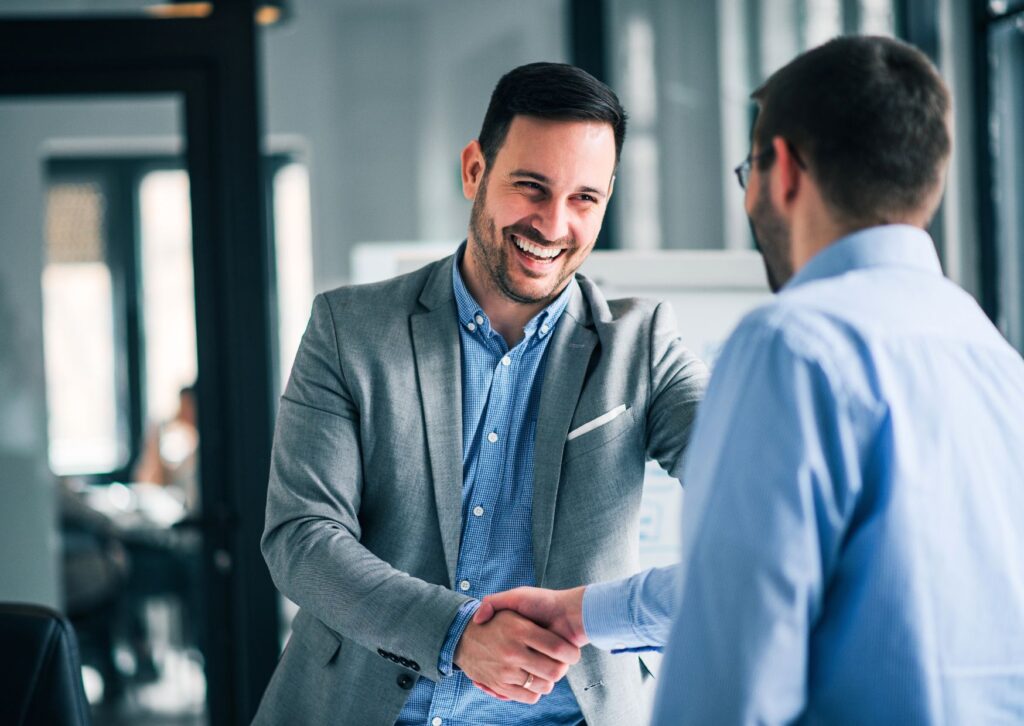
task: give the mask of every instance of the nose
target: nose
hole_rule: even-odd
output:
[[[570,211],[567,205],[567,200],[557,199],[550,199],[539,209],[532,222],[533,228],[547,240],[552,241],[560,240],[570,235]]]

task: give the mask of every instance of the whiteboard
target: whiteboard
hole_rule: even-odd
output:
[[[619,251],[594,251],[581,268],[582,272],[597,283],[607,298],[644,297],[665,300],[672,304],[683,344],[712,367],[723,344],[744,315],[771,298],[761,257],[756,251],[728,250],[667,250],[639,252]],[[680,559],[683,491],[679,483],[652,461],[647,463],[639,524],[640,539],[639,552],[642,569],[672,564]]]

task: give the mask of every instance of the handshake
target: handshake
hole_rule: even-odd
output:
[[[568,590],[549,590],[531,587],[522,587],[486,597],[463,633],[455,652],[454,662],[478,688],[498,699],[534,704],[543,696],[551,692],[554,686],[579,659],[581,647],[588,642],[583,626],[582,614],[583,586]]]

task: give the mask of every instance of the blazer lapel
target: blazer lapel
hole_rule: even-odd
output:
[[[422,404],[435,499],[450,585],[454,583],[461,532],[462,444],[461,399],[461,365],[459,335],[451,279],[452,258],[447,258],[437,264],[419,300],[428,310],[411,315],[410,319],[419,388]]]
[[[568,432],[583,386],[589,361],[598,340],[596,333],[588,327],[589,315],[582,293],[577,286],[556,328],[549,346],[537,424],[534,463],[534,490],[532,520],[533,532],[533,547],[536,582],[543,587],[552,535],[558,485],[560,480],[562,457]]]

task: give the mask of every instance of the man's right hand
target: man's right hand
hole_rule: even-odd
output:
[[[459,641],[454,658],[455,664],[475,683],[497,697],[534,705],[541,696],[551,692],[555,683],[565,675],[569,666],[579,661],[580,653],[578,648],[560,637],[512,611],[500,611],[484,625],[470,621]]]
[[[585,588],[581,586],[567,590],[551,590],[534,587],[522,587],[486,596],[474,615],[473,622],[478,624],[487,623],[496,612],[506,610],[515,611],[560,636],[574,645],[581,648],[589,642],[583,623],[583,600]]]

